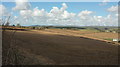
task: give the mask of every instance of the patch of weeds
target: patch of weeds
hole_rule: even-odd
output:
[[[106,38],[108,39],[103,39],[105,40],[112,41],[114,39],[110,38]]]

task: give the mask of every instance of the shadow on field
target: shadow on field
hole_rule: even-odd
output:
[[[42,57],[41,56],[37,57],[37,56],[32,54],[28,52],[26,52],[26,49],[24,52],[24,48],[20,48],[17,44],[19,43],[19,41],[15,39],[16,30],[17,31],[29,31],[27,30],[20,30],[16,29],[18,30],[11,29],[7,29],[6,31],[6,29],[2,31],[2,66],[5,67],[3,66],[8,67],[9,67],[9,65],[49,65],[54,63],[51,63],[51,60],[50,63],[45,59]],[[15,67],[17,66],[13,66]]]
[[[9,30],[20,31],[30,31],[27,29],[20,29],[8,28],[1,28],[4,30]]]
[[[81,37],[68,36],[60,35],[53,35],[36,33],[29,31],[17,32],[13,31],[9,32],[5,31],[4,33],[3,31],[3,65],[39,65],[117,65],[118,63],[118,55],[117,50],[118,52],[118,47],[104,42],[87,38]],[[20,50],[17,48],[21,48]]]

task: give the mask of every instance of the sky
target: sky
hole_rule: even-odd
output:
[[[0,15],[2,15],[2,17],[11,15],[12,17],[11,21],[10,22],[11,25],[15,24],[19,24],[18,23],[25,26],[34,25],[39,25],[56,26],[117,26],[118,24],[118,3],[116,2],[107,2],[107,0],[105,0],[102,2],[30,2],[27,0],[18,0],[15,2],[4,2],[0,3],[0,6],[1,10]]]

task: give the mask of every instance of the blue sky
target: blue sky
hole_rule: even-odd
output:
[[[31,9],[32,9],[36,7],[38,7],[40,9],[44,9],[48,12],[53,8],[51,7],[55,7],[53,6],[58,7],[60,8],[62,3],[66,3],[68,6],[67,12],[68,11],[69,12],[78,13],[83,10],[88,10],[96,12],[96,16],[97,15],[105,16],[109,13],[105,10],[108,8],[112,6],[114,6],[118,4],[117,2],[110,2],[106,4],[108,5],[102,6],[98,5],[102,2],[30,2],[31,6],[32,4]],[[15,2],[3,2],[2,4],[9,10],[7,11],[12,11],[12,8],[15,7],[16,3],[15,5]],[[17,12],[13,13],[16,15]]]
[[[22,17],[16,20],[19,20],[15,22],[18,22],[16,23],[11,23],[13,24],[17,24],[19,22],[21,22],[20,24],[23,25],[49,25],[49,24],[54,25],[74,25],[72,26],[77,25],[79,26],[84,25],[89,25],[87,26],[92,25],[94,26],[99,25],[97,26],[102,25],[104,25],[109,26],[113,24],[114,24],[118,25],[117,24],[116,20],[110,21],[105,21],[108,20],[116,18],[115,19],[118,17],[112,17],[112,15],[116,15],[118,13],[111,13],[111,12],[115,12],[111,10],[111,9],[115,8],[115,6],[119,3],[115,2],[108,2],[108,3],[104,5],[99,5],[103,3],[101,2],[27,2],[31,5],[29,9],[26,10],[30,10],[31,13],[34,13],[34,9],[37,7],[38,12],[40,11],[41,13],[41,9],[44,9],[44,13],[47,12],[46,16],[41,16],[43,17],[39,16],[36,20],[36,18],[35,16],[29,17],[24,15],[24,16],[21,15],[20,12],[27,13],[25,10],[14,10],[12,9],[19,5],[16,4],[16,2],[2,2],[2,5],[6,7],[7,11],[10,13],[12,12],[13,14],[11,15],[19,17],[19,16]],[[61,4],[65,3],[66,4],[64,5],[68,7],[63,11],[61,15],[64,15],[64,14],[67,10],[67,22],[66,19],[66,13],[65,15],[62,21],[59,19],[62,19],[57,17],[57,16],[54,17],[56,20],[50,18],[54,18],[49,16],[49,19],[48,18],[48,16],[46,19],[46,17],[50,12],[53,9],[55,12],[55,8],[54,10],[53,7],[57,7],[59,10],[63,7],[65,7]],[[21,20],[25,20],[28,21],[29,19],[35,19],[33,20],[35,21],[31,20],[29,22],[23,23],[22,24]],[[54,16],[56,14],[51,14],[53,13],[49,14]],[[109,9],[110,7],[110,10],[111,11],[107,11],[107,9]],[[23,17],[27,17],[27,19],[24,19]],[[74,17],[70,17],[68,16],[73,16],[74,15]],[[49,21],[47,20],[52,20],[52,21],[47,22]],[[86,21],[88,20],[93,20],[91,21]],[[71,21],[69,24],[68,21]],[[64,22],[65,23],[60,23],[60,22]],[[57,11],[56,11],[56,12],[60,13]],[[51,22],[54,21],[54,23]],[[24,5],[26,6],[25,3]],[[111,7],[114,6],[113,8]],[[83,18],[82,20],[80,19]],[[71,14],[72,12],[73,14]],[[31,16],[30,14],[29,16]],[[35,17],[35,18],[33,18],[33,17]],[[77,21],[76,19],[77,17]],[[85,14],[86,13],[88,14]],[[59,21],[56,21],[57,20]],[[76,21],[73,21],[74,20]],[[31,23],[32,22],[34,23]],[[102,23],[103,22],[105,23]]]

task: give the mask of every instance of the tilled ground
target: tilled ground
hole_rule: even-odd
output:
[[[69,65],[114,65],[118,63],[118,47],[116,45],[112,45],[112,44],[97,40],[82,37],[68,36],[64,35],[52,34],[52,32],[49,33],[44,31],[39,32],[31,31],[21,31],[23,32],[18,31],[17,33],[16,31],[14,38],[16,41],[16,43],[17,47],[21,47],[19,48],[24,52],[26,52],[27,56],[35,56],[33,57],[34,61],[35,59],[39,60],[38,59],[44,64],[52,64]],[[38,62],[37,64],[39,64]]]

